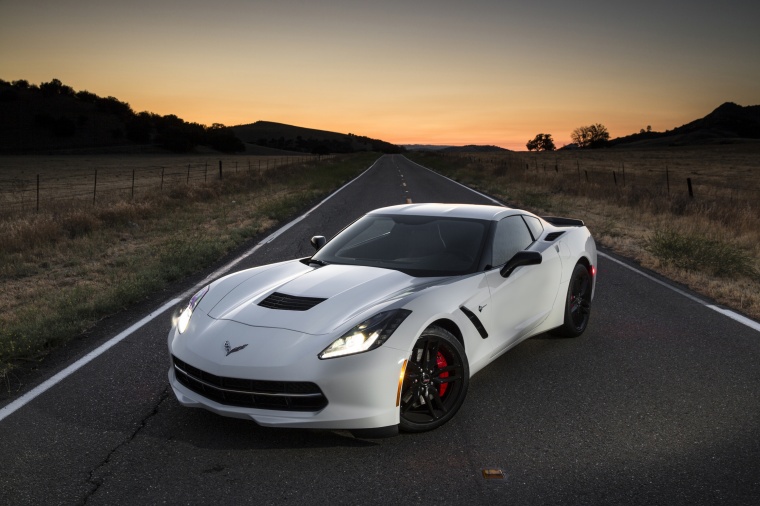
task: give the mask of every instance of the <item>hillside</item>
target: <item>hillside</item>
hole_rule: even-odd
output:
[[[232,128],[219,124],[208,126],[187,122],[176,116],[133,111],[129,104],[110,96],[103,98],[87,91],[77,91],[56,79],[38,86],[23,80],[8,82],[0,79],[0,153],[81,153],[192,152],[212,150],[231,153],[236,152],[265,155],[274,155],[286,153],[343,153],[364,151],[402,152],[402,148],[380,140],[349,134],[343,134],[262,121]]]
[[[748,139],[760,139],[760,105],[750,106],[740,106],[734,103],[726,102],[704,117],[691,122],[674,129],[663,132],[643,132],[611,140],[608,145],[613,146],[650,147],[674,145],[692,145],[737,142]]]
[[[477,153],[500,152],[510,151],[508,150],[497,146],[489,145],[467,145],[465,146],[454,146],[445,148],[439,151],[441,152],[448,153]]]
[[[323,154],[328,153],[342,153],[361,151],[377,151],[389,153],[397,153],[403,151],[401,147],[379,140],[366,137],[308,128],[267,121],[258,121],[251,124],[235,126],[231,128],[243,142],[259,146],[303,152]]]

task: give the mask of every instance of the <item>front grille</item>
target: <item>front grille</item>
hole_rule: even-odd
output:
[[[317,305],[325,300],[324,298],[301,297],[275,292],[259,303],[259,306],[271,309],[301,311],[306,311]]]
[[[178,381],[191,390],[209,399],[225,405],[243,407],[288,411],[319,411],[327,405],[327,400],[321,390],[316,384],[309,382],[295,382],[254,380],[224,377],[211,374],[194,367],[173,356],[175,375]]]

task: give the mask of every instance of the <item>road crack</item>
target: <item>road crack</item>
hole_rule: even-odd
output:
[[[149,420],[153,417],[158,414],[160,407],[169,396],[170,387],[168,384],[162,392],[153,408],[139,423],[131,434],[111,450],[105,458],[93,469],[89,473],[86,482],[91,488],[77,505],[83,506],[87,504],[91,497],[95,495],[104,482],[104,478],[111,474],[106,472],[103,476],[98,477],[99,471],[109,465],[112,457],[118,452],[131,443],[146,427]]]

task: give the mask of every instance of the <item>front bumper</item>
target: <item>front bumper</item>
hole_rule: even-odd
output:
[[[221,332],[213,335],[236,335],[235,346],[248,345],[245,349],[227,356],[219,346],[207,346],[199,340],[187,335],[179,336],[173,328],[169,335],[169,347],[171,355],[176,358],[169,370],[169,381],[178,400],[183,406],[203,408],[223,416],[250,419],[263,426],[302,428],[345,429],[369,429],[399,424],[399,409],[396,404],[402,365],[406,357],[406,352],[385,346],[363,353],[320,361],[317,355],[324,347],[323,340],[300,333],[279,329],[254,328],[226,321]],[[313,383],[324,397],[325,403],[285,403],[297,405],[281,409],[268,401],[258,403],[268,408],[232,405],[217,393],[203,395],[204,386],[185,377],[181,383],[177,375],[203,376],[199,371],[211,375],[238,380],[252,380],[257,386],[267,381],[303,385]],[[314,391],[307,390],[293,395],[311,395]],[[250,404],[255,406],[258,402],[254,399]]]

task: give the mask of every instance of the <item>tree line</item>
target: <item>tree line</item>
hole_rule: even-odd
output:
[[[136,114],[129,104],[110,96],[104,98],[88,91],[76,91],[55,78],[38,86],[23,80],[8,82],[0,79],[0,103],[17,103],[20,109],[26,108],[30,115],[32,128],[62,140],[73,137],[87,129],[94,131],[100,128],[108,128],[104,135],[114,144],[126,139],[136,144],[157,145],[174,152],[187,152],[202,144],[222,152],[237,152],[246,150],[244,144],[229,127],[216,123],[209,126],[185,121],[175,115],[160,115],[145,111]],[[108,127],[102,127],[97,118],[109,118]]]
[[[574,145],[579,148],[598,148],[607,146],[610,136],[606,127],[599,123],[578,127],[571,132],[571,139]],[[529,151],[554,151],[556,147],[552,138],[551,134],[539,133],[525,144]]]

